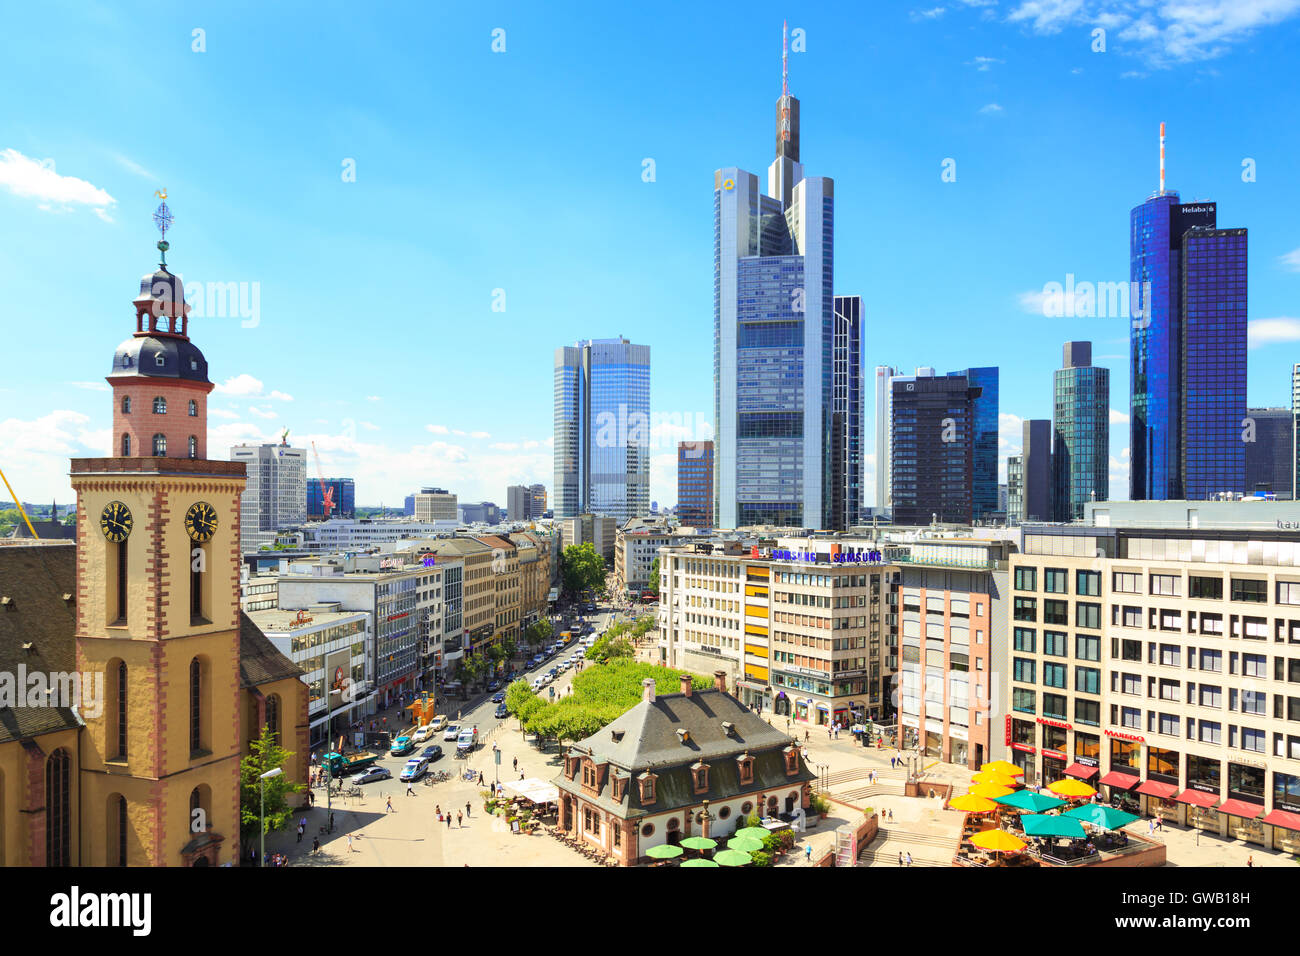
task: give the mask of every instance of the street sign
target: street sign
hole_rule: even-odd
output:
[[[501,754],[499,750],[500,749],[496,749],[494,744],[494,756],[496,765],[500,765],[501,761]]]

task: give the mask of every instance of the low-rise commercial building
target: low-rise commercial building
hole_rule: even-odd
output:
[[[634,518],[625,523],[616,533],[614,551],[615,588],[621,593],[633,598],[649,585],[651,568],[656,558],[660,547],[681,544],[694,537],[695,529],[676,528],[663,518]]]
[[[614,551],[618,522],[615,517],[604,515],[583,514],[563,519],[559,522],[562,548],[589,543],[593,544],[597,553],[603,557],[607,565],[612,565],[614,561]]]

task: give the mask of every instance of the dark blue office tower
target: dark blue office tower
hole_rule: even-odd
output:
[[[981,367],[950,373],[950,376],[965,377],[971,386],[980,390],[972,405],[972,479],[971,494],[972,516],[976,521],[999,509],[998,492],[999,410],[999,369],[995,367]]]

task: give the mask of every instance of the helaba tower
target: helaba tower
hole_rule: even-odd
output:
[[[734,166],[715,171],[714,213],[715,525],[728,528],[758,524],[827,528],[833,524],[832,419],[834,324],[833,267],[833,180],[822,177],[805,177],[800,157],[800,101],[788,92],[788,49],[782,48],[782,93],[776,102],[775,157],[768,169],[766,192],[760,192],[758,176]]]

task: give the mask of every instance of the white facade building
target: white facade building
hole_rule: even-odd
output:
[[[278,531],[302,524],[307,518],[306,487],[306,454],[304,449],[293,448],[285,444],[263,444],[259,445],[238,445],[230,448],[231,461],[244,461],[247,471],[247,483],[241,497],[240,531],[241,547],[244,551],[252,551],[273,543]]]

